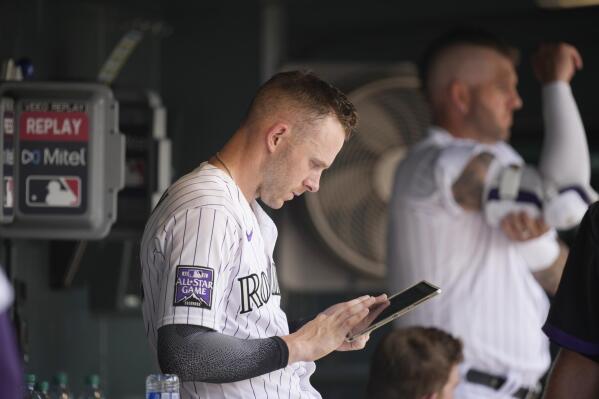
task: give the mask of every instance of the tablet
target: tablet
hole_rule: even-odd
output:
[[[372,322],[368,327],[361,331],[346,339],[346,341],[351,342],[361,335],[369,333],[384,325],[405,314],[423,302],[441,293],[440,288],[424,280],[388,298],[390,303]]]

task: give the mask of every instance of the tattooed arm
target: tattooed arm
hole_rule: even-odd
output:
[[[452,191],[455,201],[464,209],[468,211],[483,211],[483,195],[485,187],[486,176],[494,159],[493,155],[486,152],[482,152],[473,158],[467,163],[462,172],[454,182],[452,186]],[[549,231],[549,227],[544,223],[542,219],[534,219],[523,211],[508,214],[501,222],[501,228],[509,239],[516,241],[528,241],[532,239],[537,238]]]
[[[490,165],[494,158],[492,154],[484,152],[472,158],[466,166],[459,177],[455,181],[452,187],[453,196],[455,200],[463,209],[471,211],[482,211],[482,198],[484,189],[485,179],[487,173]]]

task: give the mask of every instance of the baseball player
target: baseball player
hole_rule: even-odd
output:
[[[182,398],[321,398],[308,380],[315,370],[314,361],[335,350],[354,350],[363,348],[369,338],[365,335],[351,344],[344,340],[353,330],[365,327],[387,303],[386,296],[365,296],[333,306],[306,323],[290,329],[286,316],[280,306],[281,296],[273,254],[277,233],[275,225],[256,200],[274,209],[306,191],[318,191],[321,173],[329,167],[356,124],[356,114],[353,106],[340,91],[309,73],[287,72],[275,75],[259,89],[241,126],[220,152],[172,185],[165,193],[147,223],[142,240],[141,254],[143,294],[143,313],[147,335],[163,372],[177,374],[182,382]]]
[[[509,192],[513,202],[536,202],[533,186],[525,186],[526,178],[511,179],[512,170],[524,166],[523,158],[508,144],[514,112],[523,106],[517,90],[517,78],[512,49],[493,35],[480,30],[459,30],[444,36],[429,51],[425,80],[434,120],[428,137],[410,151],[397,170],[390,210],[388,254],[391,288],[397,290],[423,278],[435,282],[445,289],[443,295],[398,320],[400,326],[419,325],[440,327],[464,341],[464,362],[461,366],[461,382],[456,391],[456,398],[538,398],[540,394],[539,382],[550,363],[548,342],[540,331],[549,306],[545,291],[556,292],[568,250],[543,218],[513,209],[494,226],[488,219],[489,185],[495,185],[494,172],[500,171],[499,191]],[[569,83],[583,63],[575,47],[562,43],[541,48],[533,64],[542,87],[545,119],[559,124],[546,126],[547,130],[563,130],[545,136],[548,146],[540,170],[552,175],[552,183],[585,186],[590,175],[585,134]],[[575,140],[578,153],[556,149],[552,142]],[[568,159],[572,165],[559,167],[551,163],[552,154],[557,154],[559,159]],[[584,179],[570,182],[570,170],[583,171]]]

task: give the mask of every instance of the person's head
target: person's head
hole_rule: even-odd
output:
[[[461,341],[436,328],[412,327],[404,329],[397,329],[388,334],[380,343],[375,352],[372,360],[367,392],[368,399],[452,399],[455,388],[459,382],[458,364],[463,360],[462,345]]]
[[[299,71],[277,73],[271,79],[261,86],[251,104],[249,110],[242,126],[259,137],[264,154],[263,161],[261,166],[262,178],[257,194],[265,204],[272,208],[280,208],[284,202],[307,191],[314,192],[318,190],[322,172],[330,166],[344,143],[349,138],[357,123],[356,109],[341,91],[309,72]]]
[[[421,73],[424,88],[431,107],[435,123],[449,130],[453,134],[489,143],[509,139],[513,118],[513,112],[523,105],[517,91],[517,78],[515,67],[517,60],[517,51],[489,32],[473,28],[454,30],[436,40],[425,53]]]

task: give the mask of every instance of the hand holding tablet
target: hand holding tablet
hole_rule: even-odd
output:
[[[421,281],[415,285],[390,297],[385,301],[381,296],[377,297],[377,301],[374,306],[370,309],[370,313],[364,322],[354,328],[353,334],[346,339],[346,342],[351,343],[361,336],[365,335],[405,314],[423,302],[437,295],[441,292],[440,288],[426,281]]]

